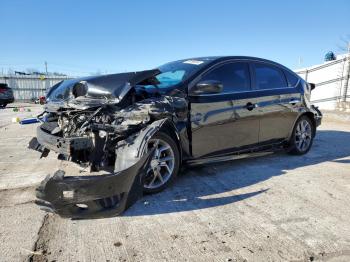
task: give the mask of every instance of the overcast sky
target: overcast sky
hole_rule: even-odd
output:
[[[303,58],[301,67],[322,63],[325,54],[329,51],[341,53],[338,46],[342,45],[341,37],[350,39],[350,0],[286,1],[251,0],[239,1],[206,1],[202,0],[152,1],[73,1],[69,0],[51,1],[32,1],[2,0],[0,4],[0,71],[9,69],[22,70],[33,68],[44,71],[44,61],[48,62],[48,70],[63,72],[74,75],[87,75],[98,71],[108,73],[139,70],[153,68],[168,61],[191,57],[217,55],[245,55],[262,57],[279,62],[293,69],[299,68],[299,57]]]

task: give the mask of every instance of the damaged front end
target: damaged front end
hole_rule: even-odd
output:
[[[47,211],[54,212],[63,217],[76,218],[95,218],[113,216],[120,214],[142,196],[144,175],[152,159],[154,148],[147,142],[168,122],[173,122],[186,115],[187,105],[185,99],[168,96],[145,97],[137,95],[133,85],[141,81],[151,81],[137,75],[131,74],[134,84],[130,86],[130,81],[120,85],[126,87],[118,90],[119,98],[112,89],[107,88],[106,80],[87,82],[77,81],[67,86],[65,90],[59,90],[60,87],[56,87],[56,94],[74,92],[80,92],[81,96],[76,97],[62,101],[49,101],[41,118],[45,120],[37,129],[37,137],[32,139],[29,144],[29,148],[40,151],[43,157],[47,156],[50,151],[57,153],[59,159],[70,161],[90,170],[89,175],[73,176],[60,169],[45,179],[37,189],[37,204]],[[100,96],[91,97],[92,91],[98,94],[99,84],[103,90],[109,89],[110,94],[115,94],[102,103]],[[155,72],[151,71],[151,78]],[[149,77],[149,71],[145,76]],[[144,77],[146,72],[142,72]]]
[[[104,175],[90,176],[65,176],[64,171],[60,170],[56,171],[53,176],[47,176],[37,189],[37,204],[47,211],[56,213],[63,217],[76,218],[96,218],[114,216],[119,214],[138,200],[142,195],[144,173],[152,158],[154,149],[146,150],[147,142],[159,129],[164,120],[153,123],[148,127],[140,132],[137,136],[130,137],[127,141],[121,141],[120,145],[117,149],[119,166],[123,166],[123,170]],[[142,153],[147,151],[147,154]]]

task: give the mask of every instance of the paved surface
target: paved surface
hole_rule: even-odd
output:
[[[10,121],[18,114],[9,109],[0,110],[0,240],[1,246],[0,261],[214,261],[350,261],[350,123],[326,121],[320,128],[311,151],[306,156],[296,157],[280,153],[259,158],[242,160],[193,168],[183,172],[173,187],[161,193],[147,196],[133,206],[121,217],[93,220],[67,220],[51,214],[47,215],[34,205],[34,186],[48,173],[57,169],[61,164],[53,154],[44,160],[39,160],[39,153],[26,149],[26,145],[35,132],[35,125],[21,126]],[[32,112],[20,112],[21,117],[40,111],[40,107],[31,107]]]

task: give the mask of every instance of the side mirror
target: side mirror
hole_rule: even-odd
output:
[[[223,88],[223,84],[219,81],[213,80],[205,80],[207,81],[202,81],[198,83],[192,88],[191,93],[192,94],[196,95],[205,94],[216,94],[222,92]]]

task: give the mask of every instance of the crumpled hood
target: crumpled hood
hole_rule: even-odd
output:
[[[155,76],[161,72],[157,69],[149,70],[137,72],[133,72],[96,76],[86,77],[68,80],[63,81],[53,86],[47,93],[47,103],[46,108],[50,111],[54,111],[60,108],[68,108],[72,107],[81,109],[96,106],[103,104],[118,104],[128,93],[132,87],[141,82]]]

